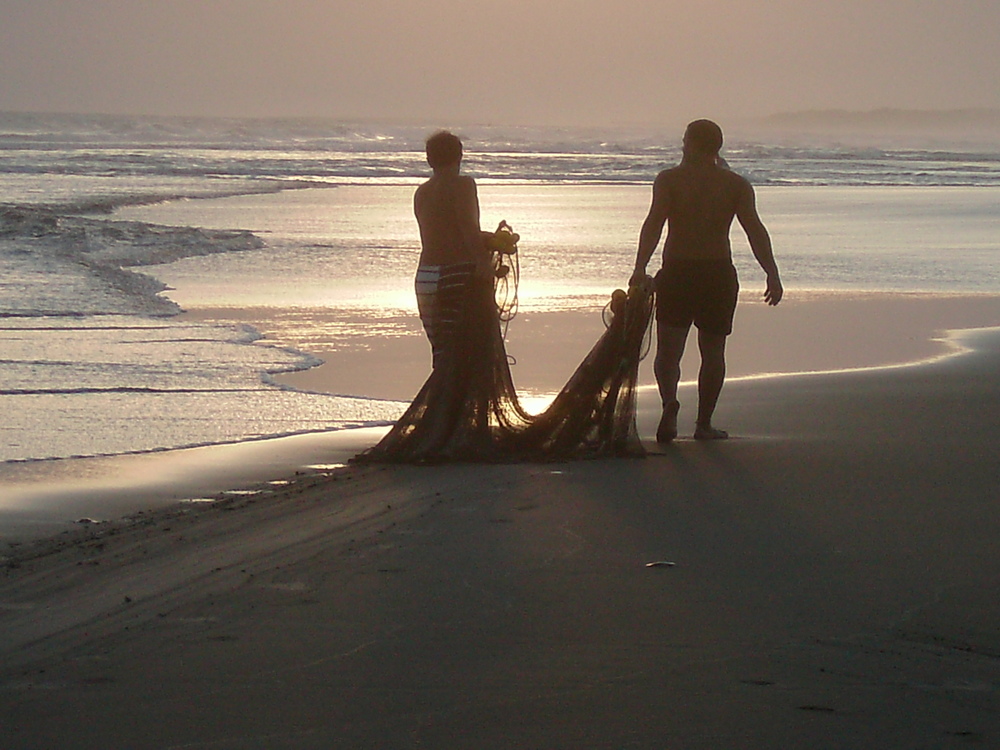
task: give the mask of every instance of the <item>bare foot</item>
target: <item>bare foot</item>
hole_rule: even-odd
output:
[[[664,407],[662,415],[656,433],[656,441],[659,443],[669,443],[677,437],[677,417],[679,409],[679,402],[673,401]]]
[[[694,439],[699,440],[718,440],[727,439],[729,436],[728,432],[715,428],[709,424],[697,424],[694,434]]]

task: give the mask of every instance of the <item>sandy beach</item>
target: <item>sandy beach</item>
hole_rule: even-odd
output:
[[[0,589],[0,746],[15,748],[633,747],[638,748],[951,748],[1000,746],[1000,569],[998,495],[1000,334],[994,329],[944,339],[944,330],[998,325],[996,298],[819,299],[769,310],[744,304],[731,351],[732,375],[716,416],[735,438],[713,445],[682,439],[641,459],[540,465],[334,468],[353,446],[325,451],[321,440],[240,454],[217,462],[172,456],[184,468],[165,472],[164,486],[219,472],[186,494],[239,484],[223,467],[239,467],[266,491],[183,505],[165,498],[162,509],[6,549]],[[322,372],[361,378],[372,363],[356,350],[337,360],[332,349]],[[658,418],[655,391],[647,387],[640,399],[639,431],[648,440]],[[114,458],[118,467],[145,460],[131,475],[151,482],[166,456]],[[868,368],[919,360],[922,365],[760,378],[753,374]],[[693,419],[693,389],[685,385],[682,427]],[[549,389],[541,375],[531,389]]]
[[[0,464],[0,555],[11,541],[50,536],[75,527],[81,518],[104,522],[141,511],[266,487],[269,482],[285,483],[341,464],[379,440],[385,427],[298,435],[284,438],[133,455]],[[1000,325],[1000,297],[987,295],[868,294],[796,291],[777,308],[770,308],[747,293],[738,310],[735,334],[729,343],[729,381],[766,375],[834,371],[902,365],[949,356],[960,349],[947,331]],[[308,370],[275,376],[282,385],[319,393],[366,396],[407,403],[420,388],[430,368],[429,348],[416,316],[402,313],[379,317],[327,308],[250,308],[198,308],[185,314],[190,321],[252,324],[266,336],[262,344],[294,347],[320,357],[325,364]],[[565,382],[604,329],[599,305],[586,309],[522,312],[509,328],[508,345],[515,381],[529,409],[541,409]],[[642,407],[655,411],[656,398],[651,355],[641,365]],[[690,388],[697,372],[697,348],[692,342],[683,362],[683,378]],[[688,398],[680,419],[693,421],[693,401]],[[656,426],[639,423],[649,438]]]

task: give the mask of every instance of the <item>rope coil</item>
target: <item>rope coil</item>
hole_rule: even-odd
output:
[[[486,245],[491,252],[494,271],[494,292],[500,321],[505,324],[504,334],[506,334],[506,325],[516,316],[518,308],[518,291],[520,274],[518,249],[517,244],[520,238],[506,221],[501,221],[496,231],[486,235]]]

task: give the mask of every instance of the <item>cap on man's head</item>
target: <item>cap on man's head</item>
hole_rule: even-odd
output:
[[[720,126],[711,120],[701,119],[692,122],[688,125],[685,134],[685,143],[695,151],[713,156],[719,152],[723,144],[723,135]]]

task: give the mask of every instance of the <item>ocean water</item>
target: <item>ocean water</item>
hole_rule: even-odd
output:
[[[310,121],[247,121],[0,114],[0,414],[0,462],[145,451],[387,422],[406,405],[348,393],[333,397],[279,388],[272,375],[316,365],[311,354],[278,347],[244,324],[202,324],[177,316],[181,308],[246,307],[351,309],[359,321],[376,323],[388,312],[413,311],[412,275],[419,249],[410,203],[414,186],[426,176],[421,141],[433,128]],[[732,140],[724,151],[732,167],[752,180],[790,293],[808,289],[1000,293],[1000,147],[951,141],[888,146],[807,139],[793,142],[783,139]],[[611,290],[627,281],[653,175],[679,158],[674,133],[471,127],[457,129],[466,139],[465,170],[479,182],[484,229],[507,219],[521,235],[522,308],[600,307]],[[759,286],[759,273],[737,227],[733,249],[747,293]]]

